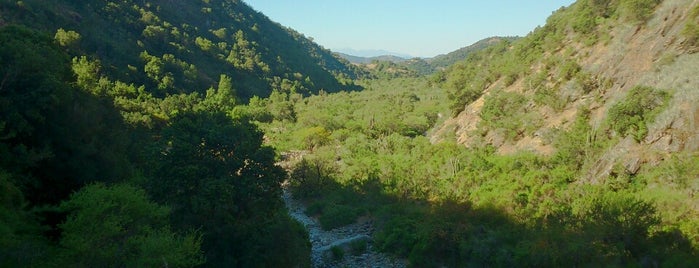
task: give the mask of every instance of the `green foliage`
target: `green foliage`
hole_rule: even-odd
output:
[[[345,252],[344,251],[341,247],[335,246],[331,248],[331,251],[333,259],[337,261],[342,260],[344,257]]]
[[[246,266],[254,262],[254,257],[271,249],[265,246],[275,245],[269,239],[275,239],[274,235],[262,236],[257,235],[274,229],[275,223],[269,215],[273,215],[282,209],[280,184],[285,177],[284,171],[274,165],[274,153],[270,148],[262,147],[262,134],[252,125],[244,121],[233,121],[221,112],[183,113],[172,119],[172,124],[164,131],[162,139],[153,149],[152,176],[145,184],[148,191],[156,200],[172,204],[172,225],[180,230],[193,226],[200,226],[204,237],[203,248],[206,253],[207,265],[225,265]],[[270,258],[270,263],[291,257],[282,255],[278,258]],[[246,241],[246,243],[228,243],[223,241]],[[278,248],[290,245],[278,244]],[[295,243],[295,238],[287,241]]]
[[[500,129],[504,130],[504,135],[507,140],[515,140],[527,130],[535,129],[538,124],[534,118],[527,118],[527,103],[529,102],[526,97],[518,93],[512,92],[495,92],[487,97],[480,114],[482,121],[479,125],[493,129]]]
[[[49,4],[38,0],[24,0],[19,6],[16,1],[5,1],[0,4],[6,24],[24,25],[51,33],[55,40],[74,57],[86,56],[90,59],[100,61],[104,67],[102,75],[110,80],[145,86],[145,91],[164,98],[164,91],[171,94],[197,92],[203,95],[208,88],[215,88],[219,74],[226,73],[236,82],[236,99],[244,102],[253,96],[270,96],[275,77],[293,79],[295,73],[302,73],[304,78],[309,77],[314,83],[307,86],[310,92],[318,92],[322,89],[336,91],[343,89],[356,89],[349,79],[356,78],[360,71],[300,34],[273,22],[241,1],[199,1],[175,4],[160,0],[146,2],[130,0],[122,1],[85,1],[79,2],[67,0],[54,1]],[[143,59],[141,53],[145,51],[156,58]]]
[[[590,124],[590,110],[579,110],[576,118],[568,130],[558,135],[553,144],[558,149],[554,156],[554,160],[569,167],[573,170],[580,170],[584,164],[594,159],[598,151],[601,147],[601,140],[598,140],[597,134]]]
[[[624,100],[620,101],[610,108],[608,115],[607,122],[612,130],[621,136],[632,135],[635,140],[639,142],[644,139],[648,131],[647,124],[652,123],[656,115],[660,113],[667,104],[669,100],[670,96],[668,92],[644,86],[636,86],[630,90]]]
[[[71,47],[76,46],[78,42],[79,42],[81,37],[80,34],[72,30],[66,31],[62,28],[59,28],[56,33],[54,37],[54,38],[58,43],[60,45],[64,47]]]
[[[619,5],[621,16],[625,18],[629,21],[636,23],[644,23],[651,17],[654,12],[656,6],[661,3],[661,0],[621,0]]]
[[[147,199],[145,191],[128,185],[118,185],[107,187],[101,184],[94,184],[83,188],[67,201],[62,203],[60,209],[69,213],[66,221],[60,225],[62,232],[60,243],[62,250],[58,261],[65,265],[90,267],[151,266],[193,267],[205,263],[201,249],[201,235],[191,231],[186,235],[175,234],[167,227],[168,209],[152,202]]]
[[[695,47],[699,46],[699,6],[694,6],[689,13],[687,21],[681,33],[686,40],[687,45],[691,47]]]
[[[260,124],[268,133],[271,143],[287,150],[305,149],[298,141],[300,131],[320,127],[330,132],[331,142],[312,148],[293,168],[290,178],[292,193],[307,204],[307,213],[318,217],[324,228],[333,228],[354,222],[358,216],[374,217],[378,230],[374,238],[375,248],[409,260],[416,267],[513,266],[555,267],[640,265],[646,261],[668,264],[691,265],[696,252],[688,241],[695,232],[694,214],[670,220],[655,206],[662,203],[633,189],[644,189],[639,177],[619,175],[614,185],[584,186],[580,183],[608,143],[607,135],[599,135],[590,122],[590,112],[583,109],[566,130],[552,130],[552,140],[557,150],[553,157],[525,153],[505,156],[495,154],[493,148],[468,148],[447,142],[433,144],[425,137],[402,132],[392,112],[415,113],[438,97],[421,90],[412,90],[399,82],[416,80],[399,79],[388,81],[372,81],[363,92],[325,94],[304,99],[295,103],[296,123],[273,122]],[[492,91],[483,108],[488,128],[501,131],[509,128],[515,133],[539,126],[528,110],[529,97],[521,93]],[[569,64],[571,72],[561,72],[560,76],[570,75],[573,81],[587,75],[577,70],[576,64]],[[560,82],[555,73],[540,84]],[[679,192],[667,189],[668,194],[659,199],[669,200]],[[673,227],[667,222],[682,222],[681,227]],[[562,71],[561,65],[546,71]]]
[[[0,266],[7,267],[36,266],[40,266],[43,260],[48,258],[49,244],[41,234],[43,230],[36,218],[30,212],[26,210],[26,202],[20,189],[13,182],[18,179],[4,170],[0,168],[0,192],[2,195],[0,198],[0,246],[3,250],[0,253]]]
[[[34,204],[56,203],[87,182],[100,178],[104,180],[114,180],[126,178],[131,170],[124,153],[129,143],[119,117],[108,103],[73,88],[68,56],[47,36],[20,26],[7,26],[0,29],[0,61],[4,62],[0,70],[0,76],[5,77],[0,90],[0,164],[12,173],[23,174],[24,179],[15,184],[26,192],[25,197]]]
[[[366,240],[358,240],[350,243],[349,248],[350,248],[350,252],[354,255],[360,255],[367,251],[368,244]]]

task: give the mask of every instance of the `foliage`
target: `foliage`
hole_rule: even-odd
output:
[[[103,75],[111,80],[145,86],[146,91],[161,97],[166,94],[193,93],[205,94],[208,88],[215,88],[221,73],[228,74],[235,82],[237,100],[244,102],[254,96],[266,97],[271,93],[275,79],[285,79],[302,83],[307,94],[325,90],[357,89],[346,77],[356,78],[360,71],[300,34],[273,22],[241,1],[220,0],[188,2],[175,4],[163,0],[147,1],[55,1],[50,4],[36,0],[24,0],[19,4],[15,1],[3,1],[0,5],[3,14],[7,14],[5,22],[24,25],[54,34],[56,41],[74,57],[84,56],[101,61],[104,67]]]
[[[81,55],[73,58],[72,64],[66,51],[76,52],[76,42],[62,47],[48,35],[22,26],[3,25],[0,29],[0,78],[0,154],[0,247],[0,266],[17,267],[111,266],[252,266],[289,267],[310,265],[310,248],[306,231],[286,214],[281,205],[279,184],[286,174],[273,164],[274,151],[262,146],[262,134],[242,116],[233,121],[226,114],[232,114],[237,100],[232,77],[221,75],[217,88],[207,95],[166,92],[175,89],[180,82],[163,79],[179,71],[183,79],[191,79],[198,69],[174,54],[153,55],[142,53],[151,64],[151,74],[167,87],[158,92],[148,92],[152,85],[135,85],[112,79],[117,72],[111,59]],[[81,35],[79,47],[94,41],[91,36]],[[146,192],[135,187],[125,185],[126,180],[146,188]],[[63,4],[51,2],[42,7],[50,9]],[[70,31],[59,33],[56,38],[71,37]],[[179,194],[179,190],[194,191],[190,197]],[[170,205],[168,210],[157,203]],[[197,182],[197,188],[187,188]],[[129,72],[137,69],[129,65]]]
[[[558,149],[552,157],[523,152],[512,155],[497,155],[491,147],[466,148],[449,142],[433,143],[422,135],[412,136],[396,128],[381,126],[395,126],[397,117],[383,116],[399,109],[408,114],[420,110],[438,96],[427,94],[429,87],[415,90],[406,87],[399,82],[416,80],[367,81],[366,91],[315,96],[294,103],[297,119],[294,125],[275,121],[259,124],[269,134],[271,144],[287,150],[303,150],[296,131],[320,126],[330,133],[328,143],[314,147],[292,169],[290,180],[293,195],[307,203],[307,213],[318,217],[325,229],[352,223],[360,216],[374,217],[378,226],[374,246],[380,250],[408,259],[411,265],[421,267],[506,266],[605,266],[639,265],[648,261],[666,265],[692,265],[697,253],[690,241],[696,225],[690,216],[661,221],[670,216],[656,207],[673,199],[664,195],[659,202],[645,191],[638,175],[612,189],[608,185],[590,186],[579,183],[610,141],[592,125],[589,111],[582,109],[575,120],[563,130],[552,130],[553,145]],[[488,124],[520,131],[537,122],[527,116],[528,97],[521,93],[493,91],[486,99],[483,111]],[[402,105],[386,105],[385,98],[374,97],[389,92]],[[406,91],[416,93],[416,102],[404,102],[402,97]],[[679,190],[668,189],[668,195],[676,195]],[[585,75],[580,73],[570,74],[575,79]],[[669,222],[680,223],[680,229]]]
[[[644,139],[648,131],[647,124],[651,123],[655,117],[668,103],[670,96],[668,92],[644,86],[636,86],[630,90],[624,100],[620,101],[609,109],[607,121],[611,129],[621,136],[632,135],[636,141],[640,141]]]
[[[16,185],[28,193],[24,196],[34,204],[53,203],[66,197],[84,183],[100,178],[107,181],[126,178],[131,169],[124,157],[128,142],[124,134],[119,115],[115,113],[109,103],[92,97],[71,87],[71,76],[68,57],[46,35],[18,26],[7,26],[0,29],[0,61],[4,62],[0,70],[0,76],[4,78],[0,90],[0,164],[10,172],[22,174],[23,179]]]
[[[148,200],[145,191],[128,185],[118,185],[107,187],[101,184],[94,184],[85,187],[71,196],[69,200],[62,203],[60,208],[69,213],[66,221],[60,225],[62,232],[60,244],[63,249],[58,259],[66,265],[111,267],[128,266],[154,266],[193,267],[205,263],[200,247],[202,236],[190,230],[187,235],[179,235],[172,232],[167,225],[169,210]]]
[[[259,235],[269,231],[284,232],[275,221],[283,220],[282,226],[291,222],[289,218],[271,217],[282,210],[280,183],[285,177],[284,171],[274,165],[274,154],[271,149],[262,146],[262,134],[246,121],[234,121],[221,112],[197,112],[178,115],[164,131],[162,139],[153,149],[152,178],[145,182],[146,188],[157,201],[166,202],[172,206],[172,224],[179,230],[193,226],[200,227],[204,237],[203,246],[207,259],[207,265],[245,266],[261,262],[255,258],[264,252],[274,252],[273,247],[281,250],[264,261],[270,265],[283,260],[298,260],[280,249],[296,244],[297,234],[284,241],[291,244],[271,243],[279,234]],[[229,243],[225,241],[247,241],[244,243]]]
[[[695,47],[699,46],[699,6],[696,6],[690,10],[686,24],[682,30],[681,34],[685,37],[687,45],[691,47]]]
[[[531,130],[536,129],[537,121],[535,118],[527,118],[527,105],[528,101],[526,97],[520,94],[512,92],[497,92],[487,96],[480,114],[482,120],[480,124],[485,127],[493,129],[503,129],[506,140],[516,140],[526,130]]]

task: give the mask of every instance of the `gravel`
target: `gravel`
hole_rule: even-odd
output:
[[[336,260],[328,257],[327,251],[330,245],[354,237],[365,235],[371,237],[374,231],[374,227],[373,222],[369,219],[360,219],[356,223],[330,230],[323,230],[317,219],[310,217],[305,214],[305,206],[293,198],[290,192],[284,188],[283,197],[290,216],[305,226],[309,233],[309,238],[312,245],[312,266],[316,268],[335,267],[391,267],[402,268],[407,266],[405,261],[396,259],[374,250],[372,240],[368,240],[366,249],[363,253],[357,254],[348,253],[340,260]]]

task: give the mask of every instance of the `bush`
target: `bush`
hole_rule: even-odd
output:
[[[344,257],[345,252],[344,251],[341,247],[337,246],[333,246],[331,249],[331,254],[332,252],[333,259],[338,261],[343,259]]]
[[[360,215],[360,210],[352,206],[336,204],[330,206],[326,206],[323,214],[319,218],[320,223],[323,229],[329,230],[347,225],[355,222],[356,218]]]
[[[620,101],[610,108],[608,115],[607,121],[611,129],[621,136],[632,135],[636,141],[641,141],[648,133],[647,124],[651,123],[655,117],[667,103],[670,97],[667,92],[644,86],[637,86],[632,88],[624,100]]]
[[[699,6],[695,6],[690,13],[686,23],[681,33],[685,37],[687,45],[694,47],[699,45]]]
[[[620,3],[620,11],[622,12],[621,16],[625,19],[630,22],[637,23],[644,23],[651,17],[653,13],[655,8],[660,2],[659,0],[622,0]]]
[[[360,255],[365,252],[366,252],[368,246],[366,240],[359,240],[352,242],[349,246],[352,254],[355,255]]]

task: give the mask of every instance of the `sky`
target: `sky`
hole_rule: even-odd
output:
[[[300,32],[325,48],[340,52],[350,50],[383,50],[418,57],[431,57],[441,54],[445,54],[491,36],[524,36],[537,27],[545,24],[546,19],[554,11],[564,6],[569,6],[575,0],[384,0],[243,0],[253,8],[265,14],[272,20]]]

